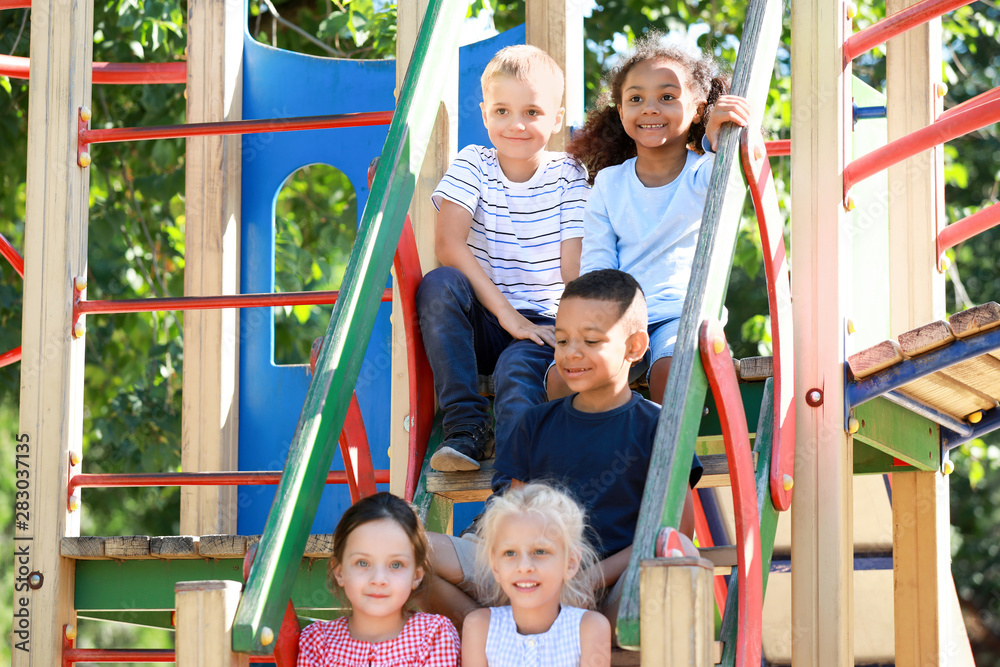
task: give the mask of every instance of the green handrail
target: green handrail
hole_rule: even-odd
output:
[[[273,652],[273,642],[262,643],[262,636],[277,635],[305,547],[359,371],[401,231],[427,147],[447,77],[441,76],[441,67],[457,58],[461,21],[465,19],[467,0],[431,0],[426,11],[365,209],[325,339],[293,439],[285,466],[233,627],[233,651],[262,655]]]
[[[725,125],[721,134],[687,294],[682,314],[676,343],[634,542],[626,577],[617,623],[617,639],[621,646],[638,650],[640,643],[640,625],[639,572],[641,560],[653,557],[656,535],[662,526],[679,526],[688,480],[690,462],[693,456],[707,390],[707,382],[700,358],[698,340],[700,325],[708,317],[721,317],[746,192],[740,169],[739,129]],[[782,27],[782,0],[751,0],[734,71],[732,92],[747,98],[752,108],[751,127],[758,127],[762,117]]]

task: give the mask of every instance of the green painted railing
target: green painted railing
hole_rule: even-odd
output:
[[[276,636],[291,592],[347,411],[390,268],[430,137],[447,77],[441,76],[441,67],[457,58],[461,22],[465,19],[467,0],[431,0],[424,17],[406,76],[343,281],[322,348],[281,479],[235,621],[233,632],[233,650],[253,654],[270,654],[274,643],[265,646],[260,639],[272,633]]]
[[[617,622],[617,635],[620,646],[636,649],[640,647],[640,624],[639,573],[641,560],[653,557],[656,535],[662,526],[679,526],[688,480],[690,462],[693,456],[708,385],[700,358],[698,340],[700,326],[704,319],[721,317],[746,190],[742,178],[740,164],[739,130],[726,125],[721,134],[688,291],[681,317],[679,330],[637,528]],[[751,126],[758,127],[762,117],[782,27],[782,0],[751,0],[734,72],[732,92],[747,98],[752,108]]]

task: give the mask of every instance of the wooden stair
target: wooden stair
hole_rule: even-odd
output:
[[[850,356],[847,362],[854,380],[848,386],[848,399],[853,408],[879,395],[942,426],[941,443],[947,449],[1000,426],[1000,345],[1000,304],[990,302],[952,315],[947,321],[937,321],[901,334],[895,339],[884,341]]]

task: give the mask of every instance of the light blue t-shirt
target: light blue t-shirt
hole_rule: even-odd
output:
[[[666,185],[651,188],[643,185],[635,173],[635,158],[602,170],[597,175],[585,209],[581,274],[598,269],[613,268],[629,273],[639,282],[645,294],[650,325],[680,317],[687,290],[715,155],[711,152],[701,155],[689,150],[685,165],[678,177]]]

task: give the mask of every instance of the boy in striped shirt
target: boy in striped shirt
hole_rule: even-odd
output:
[[[493,147],[470,145],[459,153],[431,197],[438,213],[434,251],[442,266],[425,275],[417,294],[417,309],[425,347],[434,374],[436,394],[443,414],[444,441],[430,462],[439,471],[475,470],[493,454],[495,440],[500,454],[525,408],[545,401],[544,375],[553,358],[555,314],[564,283],[578,277],[587,189],[587,172],[569,155],[544,150],[550,137],[561,129],[562,117],[563,72],[552,58],[538,48],[523,45],[504,48],[489,62],[482,76],[483,119]],[[478,374],[494,375],[496,433],[491,426],[488,400],[478,394]],[[493,482],[495,492],[506,487],[510,479],[496,475]]]

